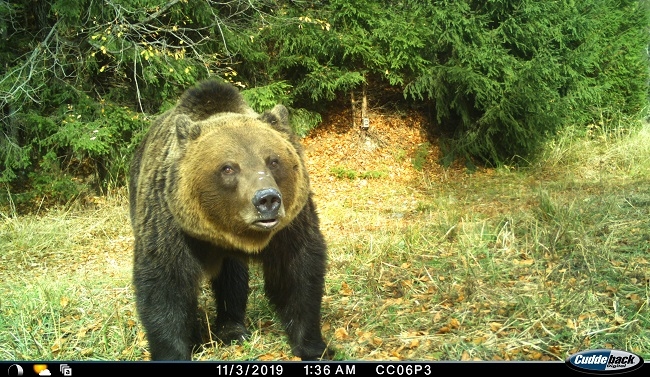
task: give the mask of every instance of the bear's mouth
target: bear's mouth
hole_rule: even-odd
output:
[[[253,226],[260,229],[265,230],[270,230],[274,228],[279,222],[280,221],[276,218],[273,218],[269,219],[261,219],[254,222],[253,221]]]

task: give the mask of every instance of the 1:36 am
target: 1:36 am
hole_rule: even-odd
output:
[[[305,376],[318,376],[341,375],[355,375],[356,373],[355,365],[351,364],[343,364],[335,365],[321,364],[315,363],[313,364],[309,363],[304,365]]]

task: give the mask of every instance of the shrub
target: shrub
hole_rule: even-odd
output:
[[[648,6],[638,1],[617,1],[545,2],[523,0],[482,2],[466,1],[434,1],[425,16],[430,29],[427,48],[420,51],[428,62],[405,86],[405,95],[423,100],[431,107],[436,125],[448,125],[455,137],[452,153],[475,157],[489,163],[500,163],[514,158],[530,155],[552,134],[565,125],[577,123],[586,125],[598,119],[610,120],[620,115],[635,116],[647,105],[648,85],[648,58],[645,52],[649,43],[648,22]]]

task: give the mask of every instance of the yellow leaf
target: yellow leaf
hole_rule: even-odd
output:
[[[346,329],[342,328],[339,328],[335,330],[335,338],[338,340],[343,340],[348,338],[349,336],[349,335]]]
[[[444,334],[450,332],[450,328],[446,326],[442,326],[438,331],[439,334]]]
[[[635,293],[632,293],[626,296],[626,297],[632,301],[638,303],[642,301],[641,296]]]
[[[527,266],[534,264],[534,260],[532,259],[526,259],[522,260],[516,259],[512,261],[514,262],[512,263],[519,265],[529,265]]]
[[[61,297],[60,302],[60,306],[64,308],[69,304],[69,298],[65,297]]]
[[[340,293],[345,296],[349,296],[353,295],[353,291],[350,287],[346,282],[343,282],[340,289],[339,293]]]
[[[50,348],[53,353],[58,353],[61,349],[62,344],[65,342],[65,338],[60,338],[56,340],[55,341],[54,343]]]
[[[486,342],[487,340],[487,338],[483,336],[475,338],[471,341],[476,345],[479,345]]]
[[[496,332],[502,328],[503,324],[496,322],[491,322],[489,324],[491,331]]]

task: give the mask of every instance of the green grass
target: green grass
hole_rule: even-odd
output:
[[[398,186],[382,175],[362,186],[346,179],[336,180],[335,185],[350,185],[349,195],[330,195],[331,184],[323,184],[323,192],[317,192],[319,208],[330,256],[323,308],[323,333],[338,351],[338,359],[497,360],[562,360],[581,349],[620,348],[650,359],[650,126],[643,125],[626,132],[579,135],[569,129],[550,144],[530,167],[448,172],[444,177],[429,175],[425,166],[409,187]],[[96,210],[68,207],[30,216],[16,216],[8,209],[0,218],[0,360],[139,360],[147,357],[147,345],[135,311],[130,280],[132,236],[128,221],[126,199],[124,193],[98,199]],[[196,359],[289,359],[293,357],[274,313],[264,297],[259,269],[254,267],[248,317],[253,335],[247,343],[227,347],[209,343],[195,354]],[[206,316],[213,319],[214,312],[207,290],[200,301]]]
[[[425,142],[418,146],[412,159],[412,163],[414,167],[417,171],[422,171],[425,166],[427,155],[429,154],[430,146],[429,142]]]
[[[109,198],[101,210],[56,210],[37,216],[16,217],[5,215],[1,227],[0,237],[3,253],[0,257],[0,298],[0,312],[0,359],[9,360],[93,359],[99,360],[129,359],[142,357],[142,335],[137,326],[130,280],[130,251],[132,238],[127,227],[128,223],[122,195],[118,198]]]
[[[357,178],[364,179],[377,179],[385,177],[387,174],[382,171],[368,171],[360,172],[355,170],[336,166],[338,167],[333,167],[330,171],[331,175],[339,179],[344,179],[353,180]]]

